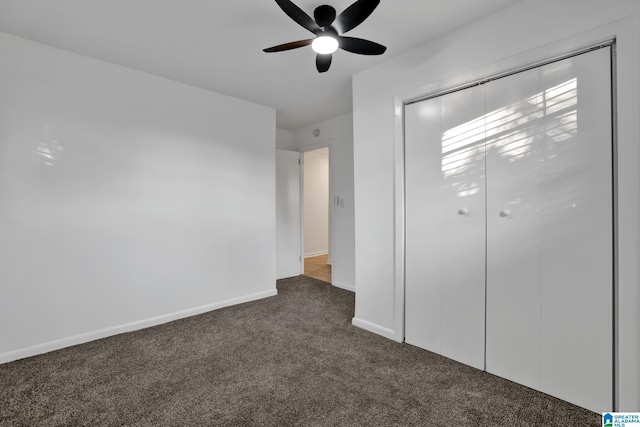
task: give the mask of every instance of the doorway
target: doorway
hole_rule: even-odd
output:
[[[321,148],[311,150],[303,153],[303,195],[302,199],[303,225],[303,269],[304,275],[332,283],[332,232],[332,225],[330,148],[326,146]]]

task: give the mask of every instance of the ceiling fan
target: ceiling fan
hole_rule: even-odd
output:
[[[297,23],[316,35],[316,37],[283,44],[264,49],[264,52],[278,52],[303,47],[311,44],[316,54],[316,67],[319,73],[326,72],[330,67],[333,53],[339,48],[352,53],[368,55],[379,55],[385,52],[386,47],[371,41],[342,35],[359,25],[372,13],[379,4],[381,0],[358,0],[336,17],[336,10],[332,6],[326,5],[318,6],[314,11],[314,19],[289,0],[275,0],[282,10]]]

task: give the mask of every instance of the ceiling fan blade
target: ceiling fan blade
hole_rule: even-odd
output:
[[[283,44],[264,49],[262,50],[267,53],[284,51],[298,48],[306,46],[311,44],[314,39],[308,39],[304,40],[301,40],[293,42]]]
[[[316,23],[321,27],[327,27],[331,25],[334,21],[336,17],[336,10],[332,6],[326,5],[322,5],[317,7],[314,11],[314,18]]]
[[[275,0],[276,2],[285,13],[297,23],[308,30],[315,34],[318,34],[322,32],[322,30],[314,20],[301,9],[289,0]]]
[[[344,50],[354,53],[358,54],[371,55],[381,55],[386,51],[386,47],[382,45],[368,40],[357,38],[340,36],[338,37],[339,47]]]
[[[322,73],[327,71],[330,67],[332,60],[332,54],[317,54],[316,59],[316,66],[319,73]]]
[[[338,32],[340,35],[347,32],[359,25],[374,11],[379,4],[381,0],[358,0],[346,9],[337,17],[332,25]]]

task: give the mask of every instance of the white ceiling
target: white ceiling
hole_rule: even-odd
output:
[[[384,0],[367,20],[347,35],[371,40],[389,47],[383,56],[356,55],[340,50],[334,54],[332,66],[328,73],[320,74],[315,70],[315,56],[310,46],[285,52],[264,54],[262,48],[297,40],[311,38],[312,34],[295,23],[271,0],[0,0],[0,30],[5,32],[67,50],[179,81],[195,86],[277,108],[277,128],[293,130],[349,112],[352,108],[351,76],[436,37],[503,9],[521,0]],[[332,4],[340,13],[354,0],[293,0],[297,5],[312,16],[314,8],[322,4]]]

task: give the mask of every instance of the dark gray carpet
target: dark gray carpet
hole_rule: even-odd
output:
[[[302,276],[278,281],[279,296],[224,309],[139,331],[120,335],[14,362],[0,366],[0,426],[213,426],[217,425],[328,426],[600,426],[600,416],[562,401],[405,344],[399,344],[354,327],[350,324],[354,311],[354,295],[317,280]]]

